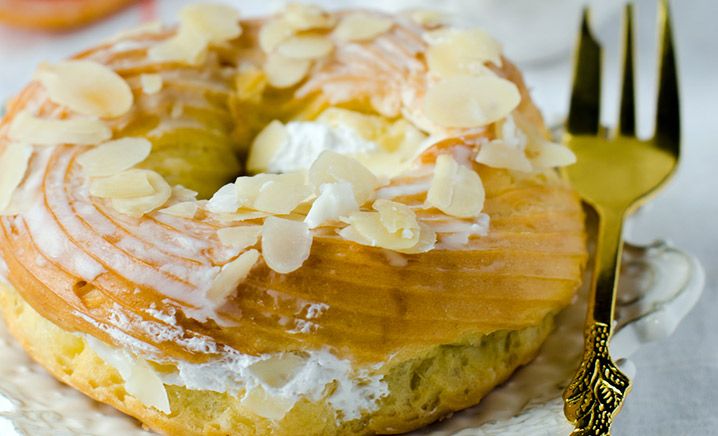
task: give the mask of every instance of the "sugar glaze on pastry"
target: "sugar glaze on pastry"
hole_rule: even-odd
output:
[[[193,5],[183,10],[177,29],[147,28],[129,32],[63,62],[41,65],[31,83],[12,101],[0,127],[0,247],[10,285],[0,298],[7,324],[31,355],[61,380],[137,418],[153,429],[172,434],[341,434],[383,433],[410,430],[474,403],[534,355],[551,328],[553,316],[572,300],[585,258],[583,218],[578,198],[553,169],[573,162],[570,151],[546,140],[544,126],[515,68],[501,56],[498,44],[480,30],[458,30],[369,11],[328,13],[312,6],[294,4],[266,19],[241,20],[236,10],[220,5]],[[302,143],[306,146],[293,160],[286,156]]]

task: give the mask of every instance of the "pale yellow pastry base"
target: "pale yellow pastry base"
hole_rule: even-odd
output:
[[[506,380],[517,367],[527,363],[534,357],[553,325],[553,316],[549,316],[538,326],[522,330],[497,332],[487,336],[470,339],[457,343],[433,347],[420,358],[387,365],[385,378],[391,394],[381,400],[379,409],[354,421],[338,423],[329,404],[323,400],[317,403],[300,402],[279,422],[274,423],[249,411],[234,396],[208,391],[194,391],[167,384],[172,413],[167,415],[145,405],[126,393],[119,373],[100,358],[80,336],[61,329],[42,317],[13,290],[0,286],[0,308],[9,329],[31,356],[60,380],[88,395],[139,419],[158,432],[174,435],[311,435],[398,433],[417,428],[452,412],[474,405],[496,385]]]

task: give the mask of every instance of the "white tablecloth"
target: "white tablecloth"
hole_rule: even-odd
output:
[[[681,167],[671,185],[632,221],[627,237],[634,241],[647,242],[657,238],[667,239],[701,259],[707,271],[706,289],[698,305],[670,339],[642,348],[633,358],[638,370],[634,388],[614,428],[615,435],[705,435],[718,433],[718,415],[716,411],[718,380],[718,267],[718,194],[718,26],[715,21],[718,11],[718,0],[682,0],[673,4],[681,82],[684,152]],[[0,28],[0,99],[5,99],[20,89],[40,61],[56,60],[95,43],[101,38],[136,25],[141,16],[153,13],[165,19],[172,19],[185,0],[161,0],[156,4],[146,1],[107,20],[77,32],[60,34],[46,34]],[[550,121],[560,120],[566,111],[571,67],[569,53],[565,52],[559,58],[541,63],[527,61],[522,65],[535,97]],[[655,0],[638,0],[640,84],[638,92],[642,110],[640,117],[644,131],[649,131],[655,97],[653,91],[655,52]],[[617,106],[618,16],[604,15],[599,33],[606,46],[605,121],[610,122]],[[557,33],[567,42],[572,41],[577,24],[565,18],[553,28],[551,37],[555,45]],[[550,36],[529,27],[518,27],[516,40],[548,41]],[[279,1],[233,0],[244,7],[256,10],[280,3]],[[383,0],[383,6],[396,7],[412,4],[412,0]],[[508,48],[528,59],[526,47],[513,45]],[[505,0],[518,4],[521,0]],[[344,2],[332,1],[333,6]],[[496,4],[495,0],[481,0]]]

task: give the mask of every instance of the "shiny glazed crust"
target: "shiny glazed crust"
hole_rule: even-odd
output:
[[[491,219],[489,235],[472,237],[459,248],[441,246],[424,253],[403,255],[340,238],[334,226],[314,229],[311,253],[298,270],[282,275],[260,260],[209,320],[197,317],[211,273],[238,255],[219,241],[216,230],[229,225],[206,211],[186,220],[153,212],[138,218],[126,217],[81,189],[86,180],[76,160],[84,148],[63,144],[34,153],[28,176],[38,191],[28,216],[0,216],[0,252],[15,290],[1,295],[7,323],[33,357],[64,382],[137,418],[154,429],[171,434],[341,434],[392,433],[410,430],[473,404],[534,356],[551,327],[554,314],[570,303],[579,284],[586,255],[583,215],[578,195],[552,170],[525,175],[468,161],[481,180],[487,195],[482,209]],[[239,101],[239,79],[227,73],[239,71],[239,61],[264,58],[256,43],[262,21],[243,21],[241,38],[212,47],[201,66],[152,60],[147,51],[173,36],[171,31],[145,31],[97,46],[75,56],[108,66],[130,85],[135,103],[127,114],[107,121],[115,137],[136,136],[152,141],[152,152],[140,167],[157,171],[171,184],[187,184],[206,196],[239,171],[237,138],[251,137],[274,117],[292,120],[312,120],[331,103],[332,81],[343,82],[356,55],[368,65],[392,65],[386,71],[357,78],[361,93],[348,103],[355,110],[370,112],[374,101],[407,89],[419,102],[426,89],[423,29],[398,23],[374,41],[336,46],[333,56],[315,65],[307,81],[296,89],[267,91],[259,100]],[[101,359],[77,333],[92,336],[117,348],[130,348],[118,338],[128,338],[149,348],[165,361],[202,363],[221,358],[222,349],[253,356],[328,350],[357,369],[376,368],[390,390],[373,411],[364,410],[358,420],[344,420],[324,398],[315,403],[301,399],[282,420],[272,422],[245,408],[237,396],[166,385],[172,412],[166,416],[127,394],[118,373]],[[44,118],[64,119],[75,115],[51,101],[40,83],[33,81],[12,101],[0,126],[0,152],[11,141],[3,135],[20,112],[31,109]],[[517,69],[505,59],[494,73],[514,83],[523,98],[515,113],[541,135],[546,130]],[[434,144],[417,158],[424,168],[431,168],[439,155],[469,149],[470,138],[458,135]],[[393,199],[418,210],[419,218],[454,224],[462,220],[422,207],[428,195],[409,191]],[[150,96],[142,91],[141,75],[163,74],[162,90]],[[390,181],[390,188],[417,183],[421,175],[410,174]],[[386,104],[383,109],[396,119],[414,106],[396,108]],[[178,333],[175,340],[157,339],[157,329]],[[379,49],[388,47],[400,55],[384,60]],[[215,344],[206,351],[186,345]],[[318,317],[309,310],[318,306],[326,308]],[[260,226],[260,219],[241,222]]]

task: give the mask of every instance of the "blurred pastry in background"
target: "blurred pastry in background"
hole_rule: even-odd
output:
[[[107,16],[137,1],[135,0],[0,0],[0,24],[35,29],[57,31],[70,30],[91,23]]]

